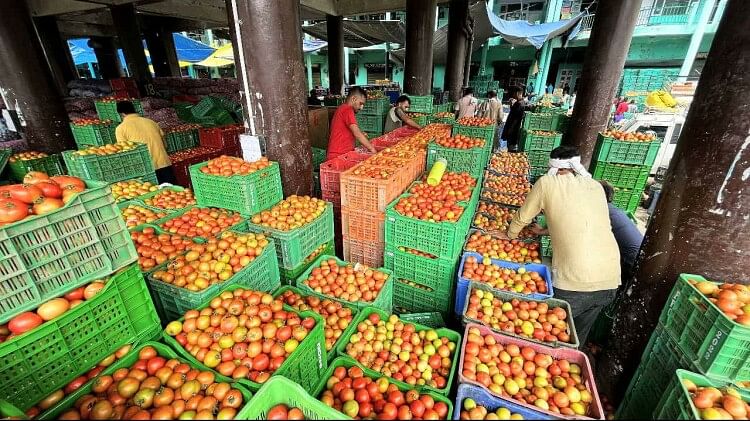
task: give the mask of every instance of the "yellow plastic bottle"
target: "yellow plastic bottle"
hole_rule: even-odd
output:
[[[428,175],[427,180],[427,185],[434,186],[439,184],[446,170],[447,166],[447,160],[443,158],[439,158],[433,165]]]

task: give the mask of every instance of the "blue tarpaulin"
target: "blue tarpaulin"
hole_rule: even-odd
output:
[[[193,40],[178,33],[173,33],[174,42],[177,55],[179,61],[194,63],[200,62],[212,54],[215,49],[198,41]],[[97,59],[93,49],[88,46],[88,38],[82,38],[68,40],[68,44],[75,64],[96,63]],[[122,50],[117,50],[122,64],[126,62]],[[150,57],[146,56],[149,63],[150,63]],[[144,41],[144,49],[146,47]]]
[[[526,21],[520,20],[510,21],[502,19],[493,13],[488,2],[487,7],[487,15],[495,33],[499,34],[502,38],[510,43],[517,45],[530,45],[539,50],[546,41],[561,35],[574,28],[585,14],[584,12],[580,13],[571,19],[539,24],[532,24]]]

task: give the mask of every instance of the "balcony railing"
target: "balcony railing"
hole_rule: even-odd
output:
[[[645,8],[640,10],[637,21],[636,26],[673,25],[688,24],[690,13],[694,3],[681,4],[664,6],[655,6],[651,8]],[[595,14],[585,16],[582,20],[581,31],[590,31],[593,25]]]

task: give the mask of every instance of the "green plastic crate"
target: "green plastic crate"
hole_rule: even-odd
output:
[[[345,415],[326,405],[311,395],[297,384],[282,376],[274,376],[265,383],[257,392],[251,401],[238,412],[235,418],[239,420],[267,420],[269,409],[282,404],[288,407],[296,407],[300,409],[307,420],[325,420],[346,419]]]
[[[579,345],[579,341],[573,318],[573,314],[569,303],[563,300],[551,298],[543,299],[535,299],[525,296],[495,289],[487,285],[480,282],[470,282],[466,295],[467,298],[472,296],[472,290],[481,290],[505,302],[515,299],[524,302],[533,302],[546,303],[550,309],[555,308],[563,308],[568,315],[568,319],[570,342],[547,342],[496,329],[486,325],[481,321],[466,316],[466,312],[468,308],[469,300],[464,300],[464,307],[461,311],[463,324],[473,323],[485,325],[495,332],[505,335],[553,348],[569,348],[578,349]]]
[[[424,252],[439,257],[452,258],[462,247],[473,219],[473,209],[468,205],[457,222],[442,222],[436,223],[403,216],[394,209],[395,204],[406,195],[402,195],[391,203],[386,209],[385,242],[396,247],[405,247]]]
[[[541,150],[530,150],[525,152],[528,157],[529,163],[531,167],[544,167],[549,169],[548,165],[550,157],[550,152]]]
[[[452,131],[452,136],[459,135],[463,135],[474,138],[481,138],[485,140],[485,148],[490,150],[494,144],[496,133],[496,125],[481,127],[459,125],[461,124],[454,124]]]
[[[453,283],[455,279],[456,270],[458,266],[458,259],[460,251],[447,258],[437,258],[433,259],[416,255],[402,250],[387,242],[384,253],[384,268],[392,271],[396,279],[406,279],[436,290],[441,290],[451,289]]]
[[[687,380],[692,381],[697,387],[713,387],[719,389],[730,386],[734,388],[740,395],[744,402],[750,402],[750,391],[735,386],[727,382],[708,377],[686,370],[679,369],[671,375],[670,380],[669,387],[660,391],[661,399],[657,407],[652,416],[653,419],[688,420],[701,420],[699,411],[692,402],[690,395],[683,385],[683,380]]]
[[[412,323],[419,324],[430,327],[434,329],[445,327],[445,323],[440,312],[428,312],[426,313],[413,313],[399,314],[399,317],[402,321]]]
[[[155,172],[149,151],[145,144],[138,144],[134,149],[110,155],[75,155],[73,151],[63,151],[63,157],[69,174],[80,178],[104,181],[111,183],[131,179],[137,177],[143,177],[151,182],[151,176],[155,181]]]
[[[429,117],[428,124],[436,123],[437,124],[446,124],[453,125],[457,122],[456,121],[455,117],[437,117],[433,115]]]
[[[192,291],[153,278],[153,273],[167,268],[171,261],[166,262],[154,268],[147,277],[154,301],[161,318],[166,321],[177,320],[187,311],[196,308],[216,295],[228,285],[232,285],[270,293],[280,286],[278,267],[276,263],[276,251],[271,242],[255,260],[224,282],[214,284],[200,291]]]
[[[158,355],[167,359],[177,359],[187,364],[192,368],[201,370],[205,370],[185,359],[180,357],[173,349],[161,343],[155,342],[146,342],[132,350],[122,358],[104,370],[101,375],[111,375],[116,371],[122,368],[130,368],[139,360],[138,355],[141,350],[147,346],[153,347],[156,351]],[[50,420],[59,418],[66,410],[73,407],[78,399],[85,395],[90,394],[93,383],[89,383],[67,396],[62,400],[42,414],[41,413],[40,419]],[[239,390],[243,397],[243,405],[247,405],[252,399],[252,395],[249,390],[238,384],[234,380],[216,373],[214,381],[225,383],[230,383],[233,389]],[[236,419],[244,419],[237,416]]]
[[[280,277],[282,285],[294,285],[296,281],[312,264],[317,257],[321,255],[331,255],[335,254],[334,247],[334,241],[330,240],[322,251],[314,256],[311,253],[296,269],[290,270],[280,268]]]
[[[426,115],[416,116],[410,113],[409,117],[417,124],[423,127],[430,123],[431,117],[430,115]]]
[[[548,235],[544,235],[540,237],[541,253],[541,255],[545,257],[552,257],[553,250],[552,252],[551,237]]]
[[[282,231],[248,222],[247,226],[247,230],[251,232],[261,232],[274,239],[277,251],[277,257],[281,268],[290,270],[298,267],[304,260],[308,256],[321,244],[332,240],[334,236],[333,219],[333,205],[328,203],[324,212],[320,216],[310,223],[302,227],[289,231]]]
[[[275,290],[272,297],[277,298],[285,292],[289,290],[304,297],[311,296],[317,297],[323,300],[332,298],[325,295],[303,290],[295,286],[287,285],[289,286],[282,286]],[[328,362],[332,361],[336,356],[335,351],[336,347],[343,338],[343,331],[342,334],[331,349],[330,351],[327,351],[327,358]],[[339,301],[343,307],[350,309],[352,312],[352,320],[354,320],[359,311],[357,307],[352,303],[350,303]],[[288,308],[294,308],[292,307],[285,304]]]
[[[188,131],[172,132],[168,133],[165,137],[166,150],[168,154],[172,154],[178,151],[197,147],[199,144],[198,132],[196,128]]]
[[[687,369],[693,371],[697,371],[694,365],[679,348],[677,342],[664,330],[663,326],[659,324],[652,334],[637,370],[631,379],[628,389],[616,413],[616,419],[652,419],[652,415],[660,400],[666,391],[676,370],[681,369]]]
[[[361,114],[365,114],[377,116],[382,116],[386,114],[390,109],[391,105],[388,97],[382,97],[384,98],[367,99],[362,109],[357,115]]]
[[[63,164],[60,154],[54,154],[46,157],[29,160],[18,160],[8,163],[11,178],[16,181],[21,182],[27,173],[33,171],[38,171],[43,172],[50,176],[66,174],[65,167]]]
[[[19,313],[35,308],[44,302],[86,283],[102,277],[137,260],[137,254],[107,184],[86,180],[87,190],[78,194],[63,207],[45,215],[33,216],[0,228],[0,323],[4,323]]]
[[[641,201],[642,194],[642,190],[623,189],[616,187],[614,189],[614,196],[612,202],[615,206],[627,212],[634,212],[638,207]]]
[[[562,133],[556,132],[553,136],[533,133],[533,131],[523,129],[521,135],[521,150],[526,151],[542,151],[549,152],[561,145],[562,137]],[[550,156],[548,152],[546,156]]]
[[[447,379],[446,387],[442,389],[436,389],[425,385],[417,388],[419,390],[424,390],[436,392],[446,397],[449,392],[453,383],[453,379],[459,364],[459,360],[461,355],[461,336],[458,332],[445,328],[432,329],[431,327],[422,325],[417,323],[413,323],[417,332],[424,330],[435,330],[439,337],[446,337],[450,341],[454,342],[456,345],[452,358],[450,373]],[[351,336],[357,331],[358,324],[374,313],[380,314],[381,319],[387,319],[390,314],[372,307],[367,307],[358,314],[341,336],[346,339],[342,340],[336,348],[337,355],[348,358],[350,358],[346,350],[347,345],[350,341]],[[330,365],[334,366],[335,362]]]
[[[704,374],[718,379],[750,381],[750,328],[731,321],[719,308],[693,286],[689,284],[688,280],[703,281],[707,280],[699,275],[681,274],[678,279],[667,301],[660,317],[660,322],[668,333],[678,341],[680,347]]]
[[[303,318],[312,317],[316,320],[316,324],[310,332],[295,350],[273,374],[273,376],[283,376],[302,386],[308,392],[313,391],[327,367],[327,355],[324,343],[324,320],[316,313],[311,311],[299,312],[295,310],[290,310]],[[209,369],[196,359],[173,338],[163,333],[162,340],[190,362],[204,370],[214,370]],[[254,392],[259,390],[262,385],[247,379],[238,379],[237,382]],[[233,291],[239,288],[247,288],[240,285],[230,285],[224,291]],[[209,305],[209,299],[196,309],[201,310]],[[183,317],[178,320],[183,322]]]
[[[170,233],[163,225],[168,221],[179,217],[190,211],[190,210],[194,208],[207,209],[212,209],[222,211],[226,210],[215,208],[203,208],[193,205],[173,212],[169,214],[163,218],[158,220],[151,223],[151,225],[155,225]],[[231,229],[238,232],[247,233],[247,220],[241,218],[240,221],[234,225],[229,227],[224,228],[221,232],[226,231]],[[189,237],[191,238],[206,241],[208,238],[202,236],[198,236],[194,237]]]
[[[532,166],[529,173],[530,177],[535,180],[539,177],[546,174],[549,170],[549,167],[545,164],[544,166]]]
[[[79,149],[84,149],[91,146],[99,146],[116,143],[115,130],[115,124],[78,125],[71,123],[70,126],[74,139]]]
[[[360,112],[356,114],[356,119],[360,130],[367,132],[372,132],[377,133],[383,131],[384,123],[384,119],[383,115],[374,115],[364,114]]]
[[[442,146],[434,142],[428,143],[426,168],[431,168],[434,163],[441,158],[445,159],[448,163],[447,167],[447,171],[469,173],[472,177],[477,178],[481,177],[487,164],[489,157],[484,147],[478,147],[467,149],[450,148]]]
[[[378,308],[387,312],[391,312],[392,308],[394,285],[394,277],[392,272],[386,269],[380,268],[373,268],[373,269],[384,273],[388,276],[382,288],[376,297],[372,302],[364,302],[360,301],[356,302],[349,301],[317,292],[304,283],[308,278],[313,269],[319,267],[322,261],[330,259],[335,259],[339,266],[348,264],[357,265],[355,264],[346,262],[331,255],[320,255],[314,262],[297,280],[295,284],[296,287],[307,294],[315,294],[341,303],[355,306],[359,311],[369,306]]]
[[[556,131],[556,114],[552,113],[534,113],[526,112],[524,116],[523,129],[531,131],[531,130]]]
[[[160,333],[160,322],[137,264],[133,264],[111,278],[97,295],[53,320],[9,341],[0,344],[0,399],[4,399],[21,409],[26,410],[51,393],[59,389],[125,344],[137,344],[155,338]]]
[[[455,102],[446,102],[446,103],[438,105],[434,105],[433,107],[433,111],[434,113],[447,112],[454,112],[454,110]]]
[[[313,163],[313,168],[317,168],[326,160],[327,150],[323,148],[312,147]]]
[[[650,142],[638,142],[617,140],[610,137],[605,137],[600,133],[597,139],[597,145],[594,151],[593,160],[613,163],[652,166],[656,159],[661,143],[660,139]]]
[[[11,148],[0,148],[0,173],[1,175],[6,166],[8,162],[9,157],[11,156],[13,152]]]
[[[100,120],[111,120],[116,123],[120,123],[122,119],[116,108],[118,101],[95,101],[94,103],[97,114]],[[128,99],[133,105],[137,113],[142,116],[144,112],[142,105],[139,99]]]
[[[406,284],[401,278],[394,281],[393,306],[403,312],[419,313],[428,312],[437,312],[449,318],[454,299],[453,294],[454,289],[451,285],[437,289],[429,290]]]
[[[432,114],[433,110],[433,103],[434,99],[432,95],[421,96],[417,96],[409,95],[410,103],[410,112],[415,112],[428,114]]]
[[[4,400],[0,400],[0,419],[19,419],[24,420],[29,419],[24,412],[20,410],[10,403]]]
[[[147,204],[146,201],[153,198],[161,193],[163,193],[166,191],[174,191],[179,192],[187,190],[181,186],[173,185],[171,186],[166,186],[155,191],[137,197],[133,200],[140,202],[145,206],[159,211],[173,212],[185,209],[191,206],[190,205],[182,208],[161,208]]]
[[[279,166],[277,162],[271,162],[270,166],[247,175],[236,175],[228,177],[205,174],[199,170],[206,166],[208,162],[204,162],[190,166],[190,175],[195,198],[200,207],[217,207],[235,211],[247,217],[269,208],[283,200],[283,194]]]
[[[650,166],[638,166],[625,164],[621,164],[601,162],[596,162],[592,171],[594,179],[601,180],[605,180],[610,183],[613,187],[617,187],[625,189],[631,189],[641,191],[645,188],[650,172]]]

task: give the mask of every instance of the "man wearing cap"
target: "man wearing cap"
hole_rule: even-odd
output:
[[[514,217],[504,237],[515,240],[523,228],[531,223],[540,212],[544,210],[553,249],[552,268],[554,287],[554,298],[566,300],[570,305],[580,344],[584,344],[591,328],[601,310],[613,300],[620,282],[620,258],[618,246],[612,231],[605,193],[601,186],[582,166],[577,148],[570,146],[560,146],[550,153],[549,172],[537,180],[522,206]]]

